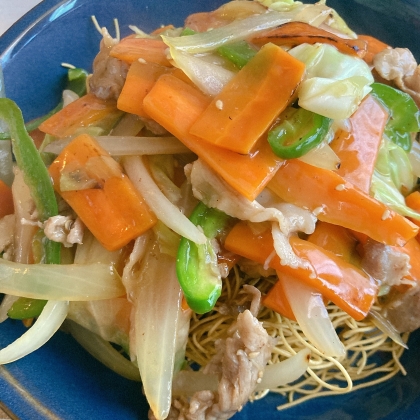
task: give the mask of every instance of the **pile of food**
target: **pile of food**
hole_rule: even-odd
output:
[[[41,347],[60,327],[74,336],[90,353],[119,374],[141,383],[150,406],[149,419],[229,419],[247,403],[274,391],[288,397],[281,409],[315,397],[350,391],[382,382],[405,370],[400,362],[410,332],[420,327],[420,193],[417,188],[420,171],[420,146],[416,137],[420,127],[420,70],[410,50],[389,46],[370,36],[355,34],[335,11],[322,1],[313,5],[291,0],[235,1],[226,4],[216,10],[188,16],[182,28],[167,25],[147,34],[134,25],[130,37],[114,38],[93,19],[103,38],[91,74],[68,64],[68,83],[61,103],[47,115],[25,125],[19,107],[9,99],[0,98],[0,118],[3,122],[0,193],[0,293],[4,293],[0,308],[0,320],[21,319],[29,329],[17,340],[0,351],[0,363],[10,363]]]

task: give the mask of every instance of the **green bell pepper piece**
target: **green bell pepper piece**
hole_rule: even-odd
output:
[[[388,138],[407,152],[411,150],[412,143],[411,134],[420,131],[420,112],[416,104],[410,95],[406,93],[387,85],[379,83],[373,83],[371,94],[382,104],[389,114],[389,118],[385,127],[385,133]]]
[[[22,114],[16,103],[9,99],[5,98],[0,98],[0,119],[4,120],[9,128],[14,156],[19,167],[22,170],[25,182],[29,188],[39,214],[40,221],[44,221],[53,216],[58,215],[58,207],[51,179],[38,151],[35,146],[25,127]],[[10,313],[16,315],[19,319],[23,319],[34,316],[35,308],[38,308],[38,316],[46,302],[41,300],[33,305],[22,305],[22,298],[19,298],[11,308]],[[61,244],[45,238],[43,242],[44,246],[44,263],[51,264],[60,264],[60,258]]]
[[[222,284],[220,274],[218,269],[217,256],[211,244],[211,239],[215,238],[226,226],[231,217],[216,209],[206,207],[203,203],[199,203],[191,214],[190,219],[195,225],[200,226],[208,239],[206,243],[198,245],[191,241],[185,238],[181,238],[177,254],[176,269],[178,279],[189,307],[194,311],[201,314],[208,312],[213,308],[221,293]]]
[[[180,34],[180,36],[186,36],[193,35],[197,33],[196,31],[188,27],[185,27]]]
[[[12,319],[16,319],[20,320],[37,317],[41,312],[47,302],[46,300],[41,300],[29,298],[21,297],[17,299],[7,313],[8,317]]]
[[[290,108],[281,115],[281,123],[268,132],[268,141],[274,153],[278,156],[285,159],[299,158],[321,143],[327,134],[332,121],[328,118],[302,108]]]
[[[217,52],[223,57],[227,59],[233,63],[236,67],[240,69],[246,65],[256,54],[257,52],[248,42],[244,41],[239,41],[239,42],[222,46],[217,49]]]

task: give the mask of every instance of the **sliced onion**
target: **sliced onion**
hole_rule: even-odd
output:
[[[0,364],[10,363],[23,357],[38,349],[49,340],[60,327],[67,316],[68,308],[68,302],[62,301],[49,301],[46,304],[40,315],[31,328],[27,330],[24,334],[9,345],[1,350],[0,351]]]
[[[345,356],[345,349],[338,336],[334,328],[324,304],[322,296],[320,293],[290,276],[279,273],[279,281],[282,282],[285,293],[298,323],[303,332],[310,342],[321,352],[327,356],[335,356],[340,357]]]
[[[17,296],[9,295],[5,295],[0,305],[0,323],[4,322],[8,317],[7,313],[12,306],[15,301],[20,297]]]
[[[392,323],[385,318],[382,314],[376,311],[371,309],[369,312],[369,317],[377,328],[384,333],[396,343],[405,348],[408,349],[408,347],[402,339],[400,334],[392,324]]]
[[[266,13],[251,16],[243,19],[237,20],[224,26],[209,31],[187,36],[172,37],[166,36],[162,36],[163,41],[170,47],[173,47],[186,52],[193,53],[202,53],[211,51],[224,44],[230,43],[250,37],[252,35],[267,29],[273,28],[277,26],[291,21],[300,9],[298,8],[291,11],[283,12],[270,11]]]
[[[31,215],[35,206],[28,186],[25,184],[22,171],[16,166],[14,168],[14,180],[12,186],[13,200],[15,212],[15,224],[14,245],[13,249],[14,257],[14,261],[21,263],[28,263],[31,261],[32,249],[32,240],[39,227],[29,223],[25,223],[26,220],[31,220]]]
[[[268,365],[265,368],[261,383],[257,384],[255,391],[258,391],[266,389],[274,389],[278,387],[292,382],[296,380],[305,373],[309,365],[310,355],[310,349],[303,349],[293,356],[281,362]]]
[[[146,167],[141,157],[128,157],[124,159],[124,167],[128,175],[133,183],[156,216],[161,221],[178,234],[198,244],[204,244],[207,240],[203,232],[196,227],[177,207],[170,202],[160,190],[154,181]]]
[[[127,359],[107,341],[76,323],[71,321],[66,321],[66,327],[79,344],[89,353],[95,358],[109,368],[118,374],[130,380],[137,381],[141,380],[138,368],[132,362]]]
[[[131,156],[144,155],[167,154],[173,154],[190,153],[190,150],[174,137],[146,137],[124,136],[100,136],[95,137],[99,144],[113,156]],[[50,143],[45,147],[44,151],[58,155],[71,141],[71,139],[61,139]]]
[[[179,50],[175,48],[170,49],[172,59],[173,59],[177,67],[183,70],[183,71],[198,88],[204,93],[211,96],[217,95],[230,80],[234,77],[235,73],[217,64],[212,63],[190,54]]]
[[[412,147],[408,155],[410,162],[411,163],[413,172],[416,177],[420,177],[420,143],[416,140],[415,139],[412,143]]]
[[[113,136],[136,136],[144,127],[144,123],[141,118],[136,115],[127,113],[122,117],[118,123],[112,130],[110,134]]]
[[[102,264],[98,263],[81,265],[81,264],[58,265],[52,264],[22,264],[0,259],[0,293],[37,299],[83,301],[90,300],[107,299],[124,295],[125,291],[120,279],[112,264]]]
[[[176,259],[160,252],[158,241],[152,240],[146,255],[142,262],[142,269],[139,276],[134,298],[135,312],[135,335],[137,360],[145,394],[156,419],[166,419],[171,405],[171,392],[174,366],[177,347],[177,335],[179,316],[181,310],[182,294],[176,274],[175,263]]]
[[[330,170],[336,170],[340,163],[340,159],[327,142],[324,141],[318,146],[298,159],[313,166]]]

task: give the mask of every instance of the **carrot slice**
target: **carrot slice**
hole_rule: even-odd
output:
[[[340,131],[330,145],[340,159],[340,167],[336,172],[345,179],[368,194],[370,190],[371,181],[383,133],[388,117],[388,113],[372,96],[368,95],[362,102],[354,114],[350,118],[351,131],[348,133],[344,131]]]
[[[229,233],[225,242],[225,247],[229,250],[261,264],[268,262],[269,266],[273,268],[278,272],[290,275],[319,291],[325,298],[329,299],[355,319],[360,321],[367,315],[376,297],[378,289],[374,281],[362,271],[334,254],[298,237],[290,237],[290,243],[297,256],[309,262],[312,268],[293,268],[281,264],[277,255],[270,259],[274,249],[273,241],[270,229],[258,234],[254,233],[251,227],[246,222],[239,222]],[[276,283],[273,287],[278,287]]]
[[[242,155],[210,144],[204,140],[190,133],[190,128],[197,119],[207,107],[211,99],[189,84],[170,74],[166,74],[160,77],[144,100],[143,105],[147,114],[170,132],[201,158],[233,188],[250,200],[254,200],[267,184],[281,164],[282,160],[274,155],[266,139],[262,138],[252,153],[248,155]]]
[[[336,35],[319,28],[303,22],[289,22],[272,29],[265,31],[250,39],[250,42],[258,46],[260,46],[270,42],[280,46],[295,46],[304,43],[312,44],[319,43],[326,43],[334,46],[341,52],[349,55],[363,57],[367,51],[366,42],[362,39],[344,39]]]
[[[207,108],[191,127],[190,133],[204,139],[210,143],[241,154],[248,154],[258,140],[271,125],[276,117],[290,104],[301,81],[305,68],[304,64],[274,44],[267,44],[244,66],[212,101]]]
[[[267,294],[267,295],[262,298],[262,304],[283,316],[292,320],[296,321],[293,311],[285,294],[283,287],[282,282],[277,281]]]
[[[126,62],[130,64],[140,59],[145,61],[154,63],[169,67],[172,66],[171,65],[167,57],[167,46],[161,39],[147,38],[137,38],[133,35],[122,39],[118,44],[117,44],[112,47],[110,52],[110,56]]]
[[[2,218],[7,215],[15,213],[14,212],[14,207],[12,191],[10,187],[1,180],[0,181],[0,218]]]
[[[319,220],[342,226],[367,235],[373,239],[389,245],[402,246],[410,239],[416,236],[419,228],[406,218],[391,210],[385,205],[362,191],[333,171],[313,166],[296,159],[292,159],[285,162],[277,172],[268,187],[281,198],[286,201],[299,206],[308,208],[316,213]]]
[[[326,222],[318,221],[314,232],[308,237],[308,241],[329,251],[349,262],[352,262],[356,251],[357,239],[350,233],[348,229],[338,225],[334,225]]]
[[[105,129],[111,128],[123,113],[117,109],[115,101],[99,99],[93,94],[90,93],[82,97],[71,103],[55,114],[50,117],[39,126],[39,130],[43,132],[60,138],[69,136],[73,134],[82,127],[88,127],[99,123]]]
[[[149,117],[143,108],[143,100],[154,84],[161,75],[168,71],[169,68],[153,63],[134,61],[130,67],[122,90],[117,102],[117,108],[123,111],[144,117]]]
[[[54,188],[73,209],[87,227],[103,246],[109,250],[115,250],[120,248],[149,229],[156,223],[156,219],[130,181],[122,172],[121,168],[95,140],[86,134],[82,134],[77,137],[67,146],[63,150],[49,168],[49,172],[53,180]],[[69,188],[64,188],[66,182],[72,184],[79,185],[81,189]]]
[[[406,196],[405,199],[406,205],[412,209],[413,210],[420,213],[420,193],[419,191],[415,191]],[[413,218],[409,218],[413,223],[420,227],[420,221]],[[419,234],[420,236],[420,231]]]

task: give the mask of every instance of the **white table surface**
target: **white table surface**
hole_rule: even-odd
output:
[[[41,0],[0,0],[0,36],[16,21],[27,12],[35,6],[41,2]]]

